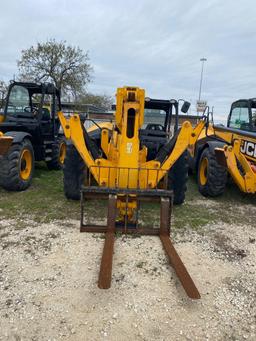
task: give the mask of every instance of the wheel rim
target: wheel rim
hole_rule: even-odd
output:
[[[205,184],[206,186],[207,181],[208,165],[208,159],[206,158],[204,158],[201,163],[200,166],[200,171],[199,176],[200,180],[200,184],[204,186]]]
[[[64,164],[65,157],[66,155],[66,146],[65,142],[61,142],[60,146],[59,161],[61,164]]]
[[[31,174],[32,168],[32,157],[31,153],[28,149],[24,149],[21,155],[20,162],[20,178],[23,180],[28,180]]]

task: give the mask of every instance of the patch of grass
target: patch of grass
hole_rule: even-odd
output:
[[[21,229],[26,228],[27,223],[25,218],[31,218],[39,223],[45,222],[49,222],[53,220],[80,219],[80,202],[65,199],[63,188],[63,178],[62,171],[48,171],[44,163],[39,163],[36,168],[32,185],[29,189],[23,192],[8,192],[0,188],[0,207],[1,215],[5,218],[15,218],[17,221],[16,228]],[[222,197],[206,199],[198,192],[197,185],[194,177],[190,177],[188,183],[188,187],[185,204],[178,206],[174,206],[172,218],[172,228],[188,228],[199,229],[207,224],[213,224],[220,221],[227,223],[253,223],[254,215],[251,211],[252,205],[256,205],[256,196],[253,196],[241,193],[235,184],[228,184],[227,189]],[[106,217],[107,201],[89,200],[85,202],[85,219],[89,218],[91,223],[97,223]],[[160,204],[149,203],[141,206],[140,218],[143,226],[148,225],[154,227],[159,227],[160,221]]]
[[[174,206],[173,210],[174,222],[174,227],[177,228],[187,227],[188,226],[192,228],[197,229],[209,223],[213,224],[217,222],[221,222],[230,224],[234,223],[241,224],[252,224],[254,220],[254,215],[251,210],[252,205],[256,205],[256,196],[246,194],[241,192],[235,184],[229,183],[224,194],[222,196],[215,198],[204,198],[199,192],[197,188],[197,184],[194,177],[190,177],[188,183],[188,188],[186,196],[186,200],[184,204],[180,206]]]
[[[69,218],[72,219],[80,219],[80,202],[78,201],[67,200],[64,195],[63,186],[63,178],[62,171],[50,171],[42,164],[40,164],[36,167],[32,185],[28,190],[21,192],[8,192],[1,188],[0,189],[0,207],[2,216],[6,218],[23,218],[24,216],[33,218],[36,222],[49,222],[56,219],[60,220]],[[86,201],[86,212],[88,208],[88,215],[91,217],[95,216],[99,219],[102,215],[102,203],[95,201]]]
[[[217,220],[218,216],[217,214],[213,214],[210,210],[206,208],[202,208],[201,205],[189,205],[189,203],[186,203],[180,206],[175,206],[173,210],[173,222],[172,226],[175,228],[179,228],[190,227],[193,229],[197,229],[209,223],[209,222],[213,222]]]
[[[229,183],[224,194],[220,197],[215,200],[219,203],[219,214],[223,222],[230,223],[253,224],[255,223],[255,217],[256,209],[253,213],[252,208],[256,207],[256,195],[248,194],[241,192],[237,186],[233,183]]]

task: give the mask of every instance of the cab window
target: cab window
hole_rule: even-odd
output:
[[[16,85],[12,87],[9,97],[8,105],[7,110],[8,113],[12,113],[14,114],[18,112],[23,112],[30,107],[30,100],[29,93],[27,89],[21,86]]]
[[[158,125],[160,130],[161,129],[160,126],[164,126],[166,113],[164,110],[154,109],[145,109],[144,112],[144,123],[143,128],[144,128],[150,124],[155,127],[156,130],[158,130],[157,127]]]
[[[238,107],[233,108],[231,113],[230,118],[229,127],[239,129],[245,130],[249,130],[250,128],[249,111],[248,107],[242,106]]]

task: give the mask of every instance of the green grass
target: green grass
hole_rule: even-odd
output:
[[[30,188],[23,192],[8,192],[1,188],[0,189],[0,203],[1,215],[7,218],[18,218],[30,217],[39,222],[48,222],[55,219],[80,219],[80,205],[79,201],[67,200],[64,195],[63,188],[63,180],[62,171],[48,171],[46,167],[43,163],[39,163],[36,168],[32,184]],[[91,213],[95,213],[97,217],[102,217],[102,211],[103,203],[99,202],[88,202],[87,205]]]
[[[234,183],[229,183],[224,194],[222,196],[215,198],[205,198],[198,192],[196,180],[192,175],[188,182],[188,189],[185,204],[174,207],[174,226],[177,228],[181,228],[188,225],[193,228],[197,228],[205,225],[209,223],[220,222],[232,224],[233,223],[247,223],[251,224],[254,220],[254,214],[252,214],[250,205],[256,205],[256,196],[246,194],[241,192]]]
[[[48,171],[46,167],[43,163],[39,163],[36,168],[32,185],[29,189],[23,192],[8,192],[0,188],[0,208],[1,216],[8,218],[14,218],[18,220],[17,228],[24,228],[26,224],[23,217],[28,217],[33,219],[37,222],[48,222],[53,220],[74,219],[80,219],[80,202],[68,200],[64,197],[63,186],[62,171]],[[174,207],[173,211],[172,224],[173,228],[181,228],[188,227],[197,229],[209,223],[221,222],[228,223],[253,223],[253,214],[250,212],[251,208],[250,204],[256,205],[256,196],[247,195],[240,192],[238,188],[233,184],[229,184],[224,195],[218,198],[205,199],[198,191],[196,183],[193,177],[190,177],[188,184],[188,189],[186,197],[186,201],[183,205]],[[100,220],[106,217],[106,202],[100,201],[86,201],[86,216],[90,217],[90,221]],[[159,226],[159,205],[153,204],[147,204],[141,211],[140,216],[145,225],[150,225]]]

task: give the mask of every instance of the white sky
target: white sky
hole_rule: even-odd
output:
[[[201,65],[199,60],[202,56],[207,58],[204,76],[201,99],[207,100],[210,106],[214,106],[215,116],[218,120],[224,120],[227,116],[231,102],[240,98],[256,97],[255,85],[256,81],[256,3],[252,0],[235,1],[227,0],[158,0],[117,1],[59,0],[1,0],[0,23],[0,79],[9,80],[17,73],[17,60],[20,56],[21,50],[48,39],[64,40],[89,52],[91,64],[94,68],[93,81],[88,87],[89,91],[114,95],[116,87],[130,85],[145,87],[147,96],[158,98],[183,98],[195,103],[198,97]]]

